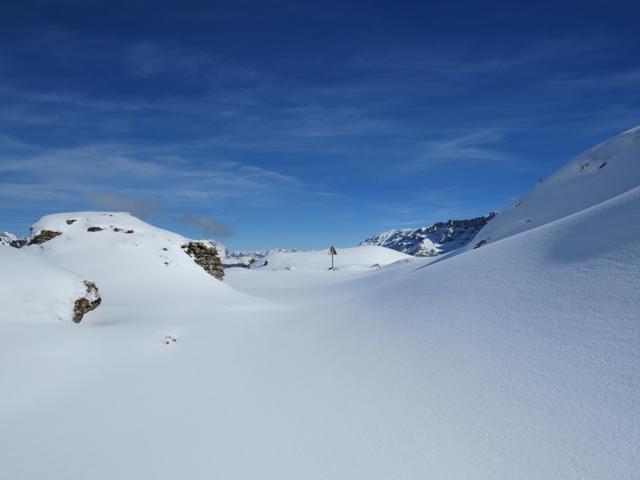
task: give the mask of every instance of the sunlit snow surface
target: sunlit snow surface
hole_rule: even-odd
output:
[[[0,335],[0,459],[3,477],[14,479],[214,478],[235,479],[634,479],[640,470],[640,186],[636,140],[630,139],[580,188],[577,180],[556,182],[572,207],[555,207],[530,195],[527,227],[511,226],[507,215],[494,219],[492,240],[483,247],[436,260],[391,258],[337,249],[338,271],[327,271],[330,260],[325,251],[271,259],[266,268],[229,269],[223,284],[202,272],[175,246],[182,240],[145,224],[130,226],[141,234],[126,236],[110,231],[68,233],[24,253],[96,280],[106,300],[79,325],[54,319],[33,324],[29,311],[3,305]],[[3,275],[3,285],[13,275],[38,275],[42,266],[26,264]],[[545,198],[562,198],[547,178]],[[581,174],[565,167],[561,177]],[[598,187],[598,174],[608,186]]]

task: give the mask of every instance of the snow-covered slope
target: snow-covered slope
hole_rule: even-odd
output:
[[[510,207],[502,212],[480,231],[468,249],[482,242],[492,242],[550,222],[577,212],[612,198],[640,185],[640,126],[621,134],[584,152],[553,174],[543,179],[527,194]],[[607,232],[599,232],[606,238]]]
[[[87,287],[84,282],[84,278],[58,267],[40,258],[25,251],[14,248],[0,248],[0,267],[2,271],[2,281],[0,281],[0,327],[6,323],[22,324],[34,322],[38,323],[59,320],[67,322],[73,320],[75,303],[79,299],[87,297]]]
[[[338,249],[334,259],[334,264],[337,269],[348,271],[360,271],[384,266],[397,261],[410,259],[410,256],[387,248],[375,246],[361,246],[355,247]],[[267,268],[272,270],[293,269],[316,270],[328,270],[331,266],[331,257],[327,250],[321,250],[290,252],[272,251],[254,264],[253,268]]]
[[[126,213],[92,212],[73,212],[46,216],[31,227],[32,233],[26,250],[54,264],[89,278],[97,283],[103,298],[103,307],[93,315],[94,319],[108,321],[113,313],[111,309],[121,310],[134,307],[141,310],[149,310],[165,308],[182,308],[185,304],[192,308],[214,303],[235,304],[238,294],[209,274],[188,255],[183,247],[191,241],[171,232],[154,227]],[[50,232],[53,238],[37,244],[43,232]]]
[[[466,220],[451,220],[413,229],[395,229],[372,236],[363,241],[360,245],[377,245],[393,249],[413,256],[435,256],[453,251],[468,244],[483,227],[495,216],[497,212],[492,212],[488,215]]]

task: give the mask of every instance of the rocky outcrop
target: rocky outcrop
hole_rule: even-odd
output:
[[[224,276],[224,272],[222,263],[214,246],[209,246],[202,242],[191,241],[189,243],[182,245],[182,249],[194,260],[196,264],[200,265],[205,271],[219,280],[222,280]]]
[[[28,245],[38,245],[50,240],[58,236],[62,235],[62,232],[55,231],[49,230],[41,230],[39,233],[31,237],[32,238],[28,241]]]
[[[74,302],[73,320],[76,324],[81,322],[85,314],[97,308],[102,302],[98,289],[95,283],[84,280],[85,290],[85,295]]]
[[[432,225],[413,229],[397,229],[375,235],[365,240],[361,245],[375,245],[393,249],[413,256],[435,256],[453,251],[468,244],[489,221],[494,218],[497,212],[492,212],[485,216],[464,220],[449,220],[445,222],[439,222]]]

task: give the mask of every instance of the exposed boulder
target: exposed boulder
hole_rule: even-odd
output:
[[[103,230],[103,228],[96,226],[92,226],[88,228],[87,227],[87,232],[98,232]]]
[[[205,271],[219,280],[222,280],[224,276],[224,272],[222,263],[214,246],[208,246],[202,242],[192,241],[181,246],[186,254],[193,258],[195,262],[202,267]]]
[[[102,302],[96,283],[84,280],[84,283],[86,291],[84,296],[76,300],[74,306],[74,313],[73,320],[76,324],[81,322],[85,314],[97,308]]]
[[[54,231],[45,229],[40,231],[39,233],[31,237],[32,238],[28,241],[28,245],[38,245],[50,240],[58,236],[62,235],[62,232]]]

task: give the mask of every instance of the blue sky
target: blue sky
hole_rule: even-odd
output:
[[[0,229],[25,234],[28,225],[43,214],[74,210],[129,210],[149,222],[194,237],[215,237],[232,248],[349,246],[378,231],[479,215],[505,206],[582,150],[640,123],[640,6],[635,2],[276,2],[254,1],[215,2],[65,1],[3,2],[0,14]]]

